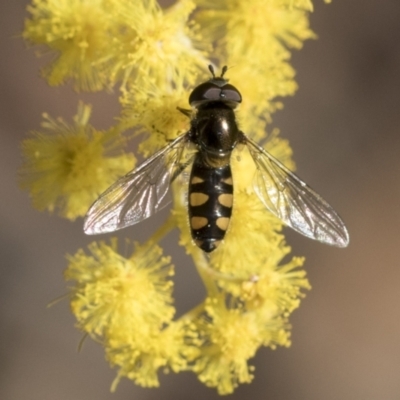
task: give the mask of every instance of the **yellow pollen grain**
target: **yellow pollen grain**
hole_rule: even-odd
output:
[[[192,229],[197,230],[202,228],[208,224],[208,219],[204,217],[192,217],[191,220],[191,225]]]
[[[227,230],[229,224],[230,218],[225,217],[221,217],[216,220],[216,222],[217,226],[222,230]]]
[[[196,207],[194,206],[199,206],[204,204],[205,203],[206,203],[209,198],[209,196],[203,193],[195,192],[197,193],[191,193],[190,198],[190,205]]]
[[[227,207],[231,208],[233,203],[233,195],[231,194],[222,194],[218,196],[218,200],[220,204],[226,207]]]

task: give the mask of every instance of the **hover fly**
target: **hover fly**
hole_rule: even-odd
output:
[[[89,210],[85,219],[84,228],[85,234],[97,234],[115,231],[137,223],[153,215],[165,205],[170,184],[191,164],[191,171],[188,187],[188,213],[192,237],[196,245],[208,253],[216,249],[224,237],[229,225],[232,212],[233,198],[233,183],[230,162],[232,152],[238,144],[247,145],[256,166],[254,189],[266,208],[276,216],[285,224],[303,235],[321,242],[340,247],[346,247],[349,242],[349,235],[343,222],[331,206],[306,184],[264,149],[239,130],[234,111],[242,100],[240,92],[223,77],[228,68],[224,66],[220,77],[215,76],[213,66],[208,66],[212,75],[211,79],[194,88],[189,98],[189,103],[193,110],[179,110],[191,118],[190,129],[144,162],[137,168],[121,178],[102,194]],[[194,147],[195,151],[189,160],[182,158],[183,150],[190,145]]]

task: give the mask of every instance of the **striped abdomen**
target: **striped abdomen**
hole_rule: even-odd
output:
[[[210,252],[216,249],[220,242],[224,237],[229,224],[232,211],[233,195],[233,185],[230,165],[229,164],[216,168],[209,167],[204,163],[200,154],[197,154],[191,173],[189,187],[189,215],[192,238],[201,249],[206,252]]]

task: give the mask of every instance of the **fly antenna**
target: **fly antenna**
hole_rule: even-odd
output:
[[[220,78],[223,78],[224,74],[227,72],[228,68],[226,65],[224,66],[223,66]]]
[[[215,73],[215,71],[213,65],[209,64],[208,67],[209,71],[211,72],[213,80],[214,79],[223,79],[224,76],[228,69],[228,67],[226,65],[222,67],[222,69],[220,77],[216,78]]]
[[[210,63],[208,66],[209,70],[211,73],[214,79],[215,79],[215,75],[214,68]]]

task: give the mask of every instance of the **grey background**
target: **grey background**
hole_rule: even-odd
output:
[[[348,224],[351,236],[350,248],[339,250],[310,241],[290,232],[287,237],[295,254],[307,256],[306,267],[313,288],[291,319],[293,327],[293,346],[289,349],[262,349],[255,359],[256,377],[252,385],[242,385],[231,398],[310,400],[353,399],[400,399],[400,298],[399,281],[400,165],[399,160],[400,106],[400,2],[396,0],[334,0],[330,6],[318,0],[311,22],[320,39],[307,42],[304,49],[293,57],[300,89],[295,97],[285,100],[285,109],[275,116],[275,124],[290,141],[295,153],[299,174],[322,194],[340,213]],[[82,335],[76,330],[66,300],[47,310],[46,303],[66,292],[62,274],[66,264],[63,256],[87,244],[91,240],[83,235],[80,221],[74,224],[32,209],[28,195],[17,188],[16,171],[20,164],[19,142],[28,131],[39,126],[42,111],[69,119],[76,111],[77,97],[70,88],[49,88],[39,76],[38,70],[41,63],[19,38],[27,1],[2,2],[0,17],[0,97],[0,163],[1,185],[0,210],[0,398],[5,400],[178,399],[218,399],[216,391],[203,387],[191,373],[163,376],[161,389],[141,389],[125,379],[113,395],[108,390],[116,372],[109,369],[100,346],[87,340],[80,355],[75,351]],[[179,311],[187,309],[202,299],[203,290],[190,260],[176,244],[177,233],[163,242],[177,266],[176,294]],[[85,95],[79,97],[95,105],[93,124],[107,128],[118,111],[116,95]],[[165,213],[128,231],[133,238],[147,238],[159,225]]]

